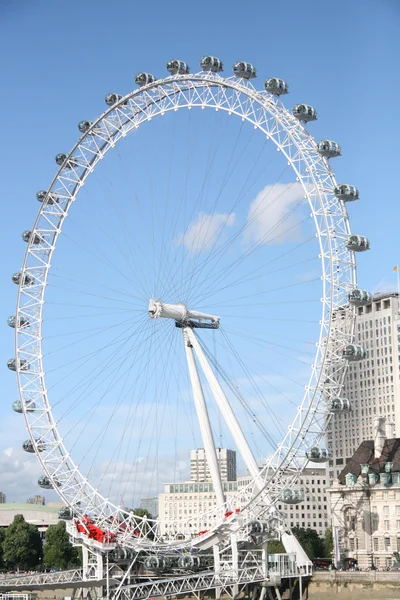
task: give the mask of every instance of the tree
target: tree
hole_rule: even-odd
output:
[[[8,568],[21,569],[30,569],[36,567],[39,563],[42,557],[42,543],[39,532],[36,526],[27,523],[22,515],[16,515],[13,521],[8,527],[5,534],[3,544],[3,558]]]
[[[323,541],[318,534],[314,529],[309,528],[305,529],[296,527],[292,529],[292,532],[300,543],[303,548],[310,559],[322,557],[324,553],[324,548]]]
[[[69,536],[66,530],[65,521],[61,521],[56,525],[49,526],[46,532],[45,543],[43,549],[45,566],[51,568],[66,569],[80,564],[78,553],[78,549],[72,546],[69,540]]]
[[[268,550],[268,554],[286,553],[284,552],[286,552],[284,547],[281,541],[277,540],[273,540],[268,542],[268,547],[267,545]]]
[[[333,538],[332,529],[328,528],[325,533],[323,540],[324,557],[327,558],[331,557],[334,549]]]
[[[2,528],[0,528],[0,568],[1,570],[4,566],[3,553],[3,544],[5,536],[5,530]]]

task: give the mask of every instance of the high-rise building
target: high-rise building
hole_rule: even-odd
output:
[[[158,516],[158,497],[156,497],[158,496],[141,499],[140,504],[140,508],[147,510],[150,514],[152,518],[157,518]]]
[[[44,497],[39,495],[36,495],[32,497],[27,499],[27,504],[41,505],[45,505],[45,499]]]
[[[237,476],[236,467],[236,451],[224,448],[216,448],[216,452],[222,481],[236,481]],[[206,458],[205,451],[202,447],[199,449],[191,450],[191,481],[204,482],[211,481],[211,476]]]
[[[6,502],[6,495],[4,493],[0,492],[0,504],[5,504]]]
[[[373,438],[373,421],[378,416],[385,417],[389,434],[388,438],[400,435],[400,372],[399,368],[400,352],[400,329],[399,298],[397,293],[375,294],[371,303],[356,308],[355,338],[354,343],[363,347],[367,352],[367,356],[363,360],[350,362],[344,385],[342,396],[350,401],[351,410],[335,413],[327,430],[327,445],[331,458],[328,471],[330,485],[337,478],[362,441]]]

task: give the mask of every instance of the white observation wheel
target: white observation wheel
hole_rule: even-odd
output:
[[[304,125],[317,117],[314,108],[300,104],[290,113],[278,98],[288,87],[279,79],[268,79],[262,92],[250,83],[256,69],[247,63],[236,63],[233,78],[222,77],[217,59],[202,62],[203,71],[191,75],[185,63],[169,62],[170,76],[157,80],[144,72],[135,78],[140,88],[122,97],[112,93],[105,99],[109,107],[95,122],[82,121],[78,126],[83,135],[69,154],[56,156],[60,168],[47,190],[40,193],[41,207],[32,229],[24,233],[27,248],[20,275],[14,277],[19,286],[15,325],[16,353],[12,368],[17,371],[20,405],[31,436],[25,447],[38,455],[49,487],[55,488],[78,520],[87,515],[97,527],[122,545],[134,547],[141,543],[156,549],[165,544],[191,545],[200,528],[189,515],[170,520],[168,536],[162,525],[163,514],[155,521],[141,521],[105,492],[105,480],[110,480],[109,490],[116,489],[118,466],[132,450],[125,431],[132,418],[131,408],[122,409],[123,391],[121,359],[110,355],[102,364],[102,353],[112,347],[119,351],[127,337],[105,338],[97,353],[89,341],[106,334],[105,317],[80,340],[82,356],[67,355],[68,341],[47,354],[43,347],[57,323],[72,317],[64,307],[64,314],[51,313],[52,307],[75,296],[77,300],[107,292],[109,304],[125,302],[125,328],[132,345],[122,362],[129,365],[132,389],[140,390],[143,412],[170,392],[174,397],[190,380],[202,441],[206,452],[216,501],[212,508],[202,507],[207,534],[223,530],[228,515],[231,519],[240,514],[241,522],[262,515],[286,495],[311,455],[317,461],[328,455],[319,454],[329,411],[338,405],[346,361],[342,355],[342,347],[352,343],[354,313],[347,296],[356,289],[354,250],[368,249],[366,239],[351,235],[345,202],[359,197],[355,187],[336,184],[329,159],[340,154],[338,145],[327,140],[317,143]],[[230,392],[239,399],[241,408],[271,440],[277,431],[266,423],[228,374],[228,361],[241,359],[230,339],[229,322],[235,309],[242,327],[243,352],[250,358],[246,368],[257,372],[253,342],[260,348],[262,324],[268,318],[256,302],[259,295],[281,290],[276,305],[282,310],[288,288],[293,305],[311,302],[299,290],[304,281],[295,273],[309,258],[303,258],[304,239],[290,239],[295,214],[312,224],[313,232],[308,239],[319,262],[318,274],[312,278],[319,290],[313,310],[317,328],[303,392],[298,393],[289,426],[262,463],[248,439],[241,416],[237,415]],[[182,109],[189,109],[187,136],[205,163],[204,178],[196,183],[189,157],[180,156],[179,169],[172,168],[174,160],[163,148],[165,160],[171,163],[165,170],[164,203],[153,190],[164,171],[160,161],[156,175],[151,173],[152,153],[140,171],[134,163],[123,164],[124,145],[142,132],[147,136],[164,115],[172,123]],[[105,172],[109,152],[118,157],[120,168],[135,174],[138,190],[130,205],[138,229],[112,234],[112,208],[109,220],[91,205],[86,210],[86,225],[73,218],[80,202],[85,205],[85,194],[103,194],[112,202],[121,191],[116,187],[105,190],[109,173]],[[249,201],[241,214],[241,200],[221,199],[230,192],[228,178],[237,176],[245,197],[249,172],[258,165],[246,164],[249,140],[244,143],[240,154],[235,144],[244,131],[262,144],[257,161],[266,147],[273,150],[294,180],[268,184],[272,200]],[[212,188],[211,172],[218,155],[217,141],[212,153],[201,139],[203,123],[194,128],[192,112],[214,112],[213,128],[220,118],[237,123],[237,137],[227,138],[226,145],[233,150],[218,192]],[[219,420],[251,477],[241,490],[228,495],[216,459],[216,426],[206,412],[211,401],[215,401]],[[106,247],[111,239],[131,268],[131,298],[139,319],[129,313],[128,294],[117,296],[113,282],[98,265],[118,271]],[[121,423],[126,419],[125,430],[112,436],[108,420],[101,433],[93,433],[94,444],[85,444],[105,396],[112,392],[120,394],[109,414]],[[284,186],[302,193],[288,207],[258,239],[254,227],[285,191]],[[274,253],[279,235],[293,246],[273,256],[277,269],[269,267],[270,279],[286,269],[289,282],[267,290],[264,277],[266,249]],[[102,231],[87,253],[94,262],[89,272],[86,260],[68,259],[67,242],[83,246],[90,224]],[[86,380],[77,378],[58,400],[52,388],[86,368]],[[96,446],[99,462],[82,470],[79,447],[90,456]],[[64,298],[54,302],[52,273],[63,280]],[[85,429],[79,440],[67,418],[73,413]],[[62,369],[54,385],[49,383],[57,367],[53,356],[62,356]],[[82,402],[85,395],[96,394],[100,394],[85,414]],[[166,430],[156,418],[152,424],[154,435],[149,445]],[[152,189],[139,211],[134,205],[143,197],[142,182]],[[169,193],[174,180],[182,180],[182,195]],[[102,372],[114,363],[115,376],[102,380]],[[65,252],[59,265],[53,253],[60,243]],[[139,448],[144,447],[136,428],[130,434]],[[171,336],[179,340],[179,351],[170,352]],[[98,285],[83,291],[85,275]],[[200,190],[196,199],[187,191],[192,183]],[[105,182],[90,186],[98,171]],[[53,324],[46,329],[47,301]],[[150,419],[141,418],[143,439]],[[156,289],[154,270],[163,284],[163,290]],[[153,283],[142,295],[147,274]],[[100,454],[110,444],[109,462]],[[175,373],[167,364],[181,361]],[[93,317],[93,309],[84,314],[86,322]],[[250,301],[239,295],[247,287]],[[111,320],[107,328],[117,328],[121,325]],[[171,145],[180,143],[174,132]],[[63,336],[78,334],[62,329]],[[162,378],[162,387],[157,388],[157,377]],[[76,280],[68,279],[77,268]],[[274,347],[288,347],[288,341]],[[257,316],[259,325],[250,325]],[[251,228],[253,238],[245,237]],[[57,411],[64,401],[63,413]]]

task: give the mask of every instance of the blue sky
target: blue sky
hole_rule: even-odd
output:
[[[393,288],[397,284],[391,268],[400,261],[398,246],[397,165],[399,130],[397,125],[399,89],[398,65],[400,30],[400,6],[396,0],[322,3],[318,1],[269,3],[216,3],[188,4],[183,2],[146,4],[128,3],[115,7],[104,1],[62,3],[3,2],[0,11],[0,43],[3,60],[1,107],[3,116],[1,149],[3,213],[7,222],[3,232],[3,251],[0,267],[3,289],[1,304],[4,321],[14,310],[16,288],[9,278],[19,268],[25,248],[19,234],[31,225],[37,212],[36,191],[45,188],[55,172],[54,155],[69,149],[77,139],[77,122],[93,118],[104,110],[104,94],[114,91],[124,94],[134,88],[133,75],[144,69],[160,77],[165,72],[165,61],[175,57],[187,61],[195,73],[200,55],[211,54],[224,60],[226,76],[235,60],[248,60],[257,66],[259,76],[255,85],[261,87],[265,76],[280,76],[290,84],[290,95],[284,100],[287,107],[302,101],[317,107],[319,119],[311,128],[315,137],[333,139],[341,143],[343,156],[333,164],[338,181],[356,184],[362,199],[350,207],[352,230],[370,237],[372,250],[357,261],[360,286],[374,291]],[[20,419],[10,413],[10,404],[16,398],[14,378],[4,365],[12,354],[12,332],[5,325],[1,348],[4,430],[0,424],[0,491],[9,492],[10,499],[22,499],[37,492],[32,473],[36,463],[14,450],[26,436]]]

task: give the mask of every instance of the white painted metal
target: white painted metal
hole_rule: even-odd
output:
[[[345,204],[333,195],[336,182],[328,161],[319,155],[315,142],[304,126],[267,92],[259,92],[248,82],[234,78],[225,79],[218,74],[202,72],[197,74],[171,76],[157,81],[129,94],[99,117],[74,147],[67,157],[76,159],[76,165],[71,169],[60,168],[49,188],[59,199],[58,203],[43,203],[32,230],[41,240],[39,244],[28,243],[22,269],[34,277],[33,286],[19,286],[16,316],[17,324],[23,316],[29,320],[30,328],[15,327],[16,358],[29,360],[30,371],[17,370],[18,385],[26,422],[34,447],[39,443],[45,448],[37,454],[47,476],[56,483],[55,488],[67,504],[74,507],[78,515],[91,513],[99,526],[109,527],[110,515],[116,517],[112,529],[117,535],[120,544],[134,548],[148,544],[155,548],[162,547],[164,542],[158,535],[157,522],[150,526],[154,535],[154,542],[128,534],[131,516],[99,494],[80,472],[60,437],[53,417],[46,387],[42,358],[42,311],[51,259],[65,219],[80,190],[100,159],[124,137],[143,123],[167,112],[187,108],[209,108],[225,111],[246,121],[274,144],[288,162],[302,186],[311,211],[320,248],[321,270],[321,329],[309,381],[295,418],[278,448],[263,470],[262,475],[272,499],[277,502],[280,491],[293,483],[306,463],[305,451],[321,440],[326,424],[326,401],[340,395],[346,366],[339,352],[341,346],[353,340],[353,308],[345,309],[347,293],[356,287],[355,255],[345,247],[344,241],[351,232]],[[237,500],[244,518],[263,513],[263,507],[252,504],[254,484],[240,494],[246,501]],[[346,311],[345,326],[335,324],[335,315],[339,307]],[[178,541],[180,546],[191,545],[189,527],[186,539]],[[252,475],[256,478],[256,466],[248,455]],[[330,384],[325,393],[321,394],[322,385],[328,379]],[[37,409],[34,413],[25,409],[34,401]],[[215,522],[215,531],[222,527],[221,522]],[[118,522],[127,527],[118,530]],[[285,480],[277,475],[285,472]]]
[[[159,318],[167,318],[175,320],[179,322],[184,322],[190,319],[194,319],[202,321],[209,321],[213,323],[219,323],[220,317],[202,312],[190,310],[183,304],[172,304],[164,303],[157,299],[150,299],[148,310],[150,317],[154,319]]]
[[[207,461],[216,495],[217,501],[220,506],[224,505],[225,500],[218,461],[208,412],[193,352],[193,348],[188,335],[189,327],[184,327],[182,331],[186,356],[191,383],[194,402]]]
[[[210,366],[193,330],[187,329],[187,336],[195,351],[216,402],[224,419],[241,454],[245,464],[250,474],[257,483],[257,487],[261,490],[260,470],[249,445],[244,435],[238,420],[219,382]]]

